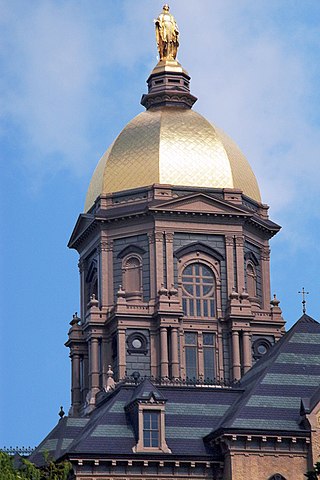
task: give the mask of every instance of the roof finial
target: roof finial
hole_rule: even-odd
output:
[[[303,314],[307,313],[306,312],[306,295],[307,295],[310,293],[305,291],[304,286],[301,291],[297,292],[302,295],[302,306]]]
[[[176,60],[178,47],[179,47],[179,30],[177,24],[173,15],[169,13],[170,8],[168,4],[164,4],[162,12],[155,21],[156,33],[156,38],[160,59],[160,61],[164,61],[168,60],[171,61]]]

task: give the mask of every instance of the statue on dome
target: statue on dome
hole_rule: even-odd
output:
[[[162,12],[155,21],[156,33],[156,37],[158,49],[160,57],[160,61],[171,60],[171,61],[176,59],[179,42],[178,40],[179,36],[179,32],[177,24],[173,15],[169,13],[169,4],[164,4]]]

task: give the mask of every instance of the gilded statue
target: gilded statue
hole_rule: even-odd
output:
[[[158,49],[160,57],[160,61],[164,60],[175,60],[177,55],[177,51],[179,46],[179,32],[177,24],[173,15],[169,13],[169,4],[164,4],[162,12],[155,21],[156,33],[156,37]]]

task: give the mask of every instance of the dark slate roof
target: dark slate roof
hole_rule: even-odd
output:
[[[135,438],[134,427],[126,411],[126,407],[134,398],[143,396],[144,388],[150,393],[150,381],[137,386],[129,385],[122,385],[112,393],[86,418],[63,418],[32,455],[31,460],[36,463],[41,462],[43,451],[48,450],[57,460],[67,453],[71,455],[91,456],[140,456],[133,453],[132,449],[137,443]],[[223,416],[241,395],[242,391],[238,389],[215,387],[178,387],[174,386],[159,387],[151,389],[159,392],[159,398],[166,398],[166,441],[173,455],[194,458],[204,457],[208,459],[214,457],[214,451],[204,443],[203,438],[218,426]],[[68,422],[82,422],[86,425],[76,433],[68,426]],[[61,448],[67,444],[67,448]],[[154,456],[158,454],[149,453]]]
[[[129,403],[133,403],[134,401],[139,400],[145,401],[150,399],[153,396],[156,400],[161,401],[165,401],[164,397],[157,387],[147,378],[146,378],[135,388],[132,397],[129,402]]]
[[[224,429],[235,430],[255,431],[298,432],[302,433],[306,430],[300,423],[300,414],[301,398],[307,398],[312,399],[318,389],[320,382],[320,324],[307,315],[305,313],[279,342],[244,376],[240,384],[245,391],[238,403],[224,419],[220,427]]]
[[[230,388],[214,386],[156,386],[148,379],[137,385],[120,384],[113,392],[106,394],[97,407],[86,417],[81,418],[67,417],[63,418],[29,458],[37,464],[42,462],[43,452],[47,451],[56,459],[69,455],[78,455],[84,457],[103,456],[108,458],[153,456],[157,454],[136,454],[132,449],[136,443],[132,411],[128,412],[127,406],[137,400],[145,400],[153,397],[165,403],[166,440],[173,456],[194,459],[220,459],[219,447],[214,451],[206,440],[225,431],[253,433],[308,434],[306,422],[300,423],[300,413],[301,399],[309,409],[319,397],[320,371],[320,324],[304,314],[287,334],[244,376],[239,386]],[[169,454],[158,454],[159,457],[163,456],[167,458]]]
[[[41,465],[45,463],[44,456],[45,452],[49,454],[50,458],[57,459],[63,456],[74,440],[80,436],[84,428],[88,423],[90,419],[86,418],[65,417],[61,419],[55,427],[49,434],[40,444],[31,455],[29,458],[30,461],[38,465]]]

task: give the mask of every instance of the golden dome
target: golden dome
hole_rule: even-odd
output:
[[[261,203],[260,191],[254,174],[249,164],[237,145],[222,131],[210,123],[201,115],[190,109],[171,107],[160,108],[152,108],[136,116],[122,131],[100,160],[93,175],[87,194],[85,205],[85,211],[89,210],[99,195],[155,184],[169,184],[179,186],[214,188],[230,188],[241,189],[244,194]]]

